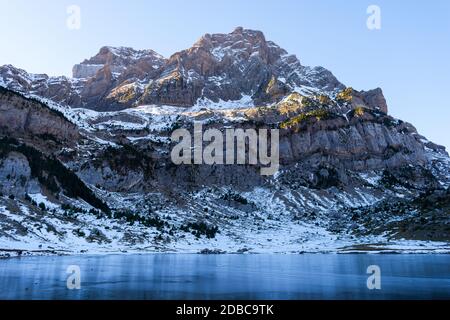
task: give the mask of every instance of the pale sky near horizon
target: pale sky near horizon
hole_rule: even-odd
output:
[[[332,71],[341,82],[358,90],[368,90],[381,86],[387,99],[391,115],[414,124],[419,132],[435,142],[450,148],[449,122],[450,116],[450,104],[447,95],[450,89],[450,0],[393,1],[389,0],[280,0],[276,1],[254,0],[173,0],[169,1],[147,0],[0,0],[0,65],[10,64],[34,73],[46,73],[52,75],[70,75],[72,66],[96,54],[102,45],[129,46],[138,49],[152,49],[167,57],[175,52],[189,47],[205,33],[229,33],[237,26],[264,31],[267,39],[273,41],[291,53],[297,55],[303,65],[320,65]],[[68,15],[66,11],[69,5],[78,5],[81,10],[81,30],[68,30],[66,22]],[[381,30],[369,30],[366,25],[368,15],[366,11],[369,5],[378,5],[381,10]]]

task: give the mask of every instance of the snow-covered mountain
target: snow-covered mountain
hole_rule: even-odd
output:
[[[334,252],[399,250],[449,252],[450,160],[444,148],[427,140],[411,125],[388,115],[387,103],[380,89],[359,92],[343,85],[327,69],[303,67],[299,60],[265,38],[261,32],[238,28],[229,34],[204,35],[193,47],[165,59],[153,51],[105,47],[95,56],[75,66],[73,78],[33,75],[9,65],[0,67],[0,251],[14,255],[21,250],[27,252],[203,251],[208,252]],[[273,177],[262,177],[257,166],[174,165],[169,157],[173,145],[170,136],[175,128],[192,129],[194,121],[203,123],[203,128],[280,128],[280,171]]]

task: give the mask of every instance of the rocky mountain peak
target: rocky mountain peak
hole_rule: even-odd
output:
[[[0,81],[4,86],[17,91],[35,94],[72,107],[80,107],[102,111],[119,110],[144,105],[164,105],[186,107],[215,108],[236,108],[271,105],[280,101],[290,94],[295,92],[308,96],[326,96],[332,99],[346,88],[330,71],[322,67],[311,68],[302,65],[297,57],[266,38],[263,32],[239,27],[228,33],[204,34],[192,47],[175,53],[168,60],[152,50],[136,50],[132,48],[104,46],[92,57],[73,67],[73,78],[29,74],[25,71],[9,66],[0,67]],[[352,92],[353,106],[363,105],[387,112],[387,104],[380,89],[366,92]]]
[[[147,63],[154,69],[161,67],[165,60],[161,55],[152,50],[137,50],[127,47],[119,47],[103,46],[96,55],[89,59],[84,60],[82,63],[78,64],[73,67],[73,78],[89,78],[94,76],[101,69],[106,66],[110,68],[112,72],[120,74],[129,68],[137,64]]]
[[[258,56],[266,63],[273,63],[283,55],[288,53],[271,41],[267,41],[263,32],[255,30],[245,29],[241,27],[237,27],[234,31],[228,34],[207,34],[200,38],[200,40],[194,44],[192,48],[201,48],[213,55],[216,60],[220,62],[227,57],[232,57],[240,60]]]
[[[238,27],[233,32],[226,34],[206,34],[190,48],[174,54],[160,71],[158,78],[150,84],[140,100],[141,104],[164,104],[189,107],[196,105],[208,107],[213,104],[239,105],[243,107],[258,105],[267,105],[278,101],[288,93],[299,91],[306,87],[328,94],[334,94],[345,88],[329,71],[323,68],[309,68],[302,66],[300,62],[295,56],[289,54],[273,42],[267,40],[262,32]]]

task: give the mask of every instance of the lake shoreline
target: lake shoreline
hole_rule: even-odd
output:
[[[35,250],[25,249],[6,249],[0,248],[0,260],[16,258],[55,256],[99,256],[122,255],[265,255],[302,255],[306,254],[317,255],[327,254],[336,255],[364,254],[367,255],[396,255],[401,254],[410,255],[414,254],[427,255],[450,254],[450,244],[440,245],[418,248],[393,248],[380,244],[360,244],[356,245],[334,249],[312,250],[306,251],[301,250],[297,251],[261,251],[255,250],[239,251],[224,251],[215,249],[191,250],[168,250],[162,251],[152,250],[139,250],[133,249],[129,250],[109,251],[95,251],[83,250],[79,252],[60,249],[39,249]]]

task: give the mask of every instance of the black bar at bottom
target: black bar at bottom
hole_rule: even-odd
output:
[[[307,319],[313,317],[329,316],[333,318],[340,316],[359,319],[368,315],[372,318],[377,316],[384,317],[398,313],[404,319],[409,316],[416,317],[421,315],[429,317],[435,314],[446,314],[450,306],[450,301],[0,301],[0,309],[2,313],[8,310],[17,314],[23,311],[30,311],[36,315],[54,316],[60,320],[62,316],[69,315],[73,317],[87,317],[91,319],[93,315],[120,317],[127,320],[137,316],[141,319],[251,319]]]

